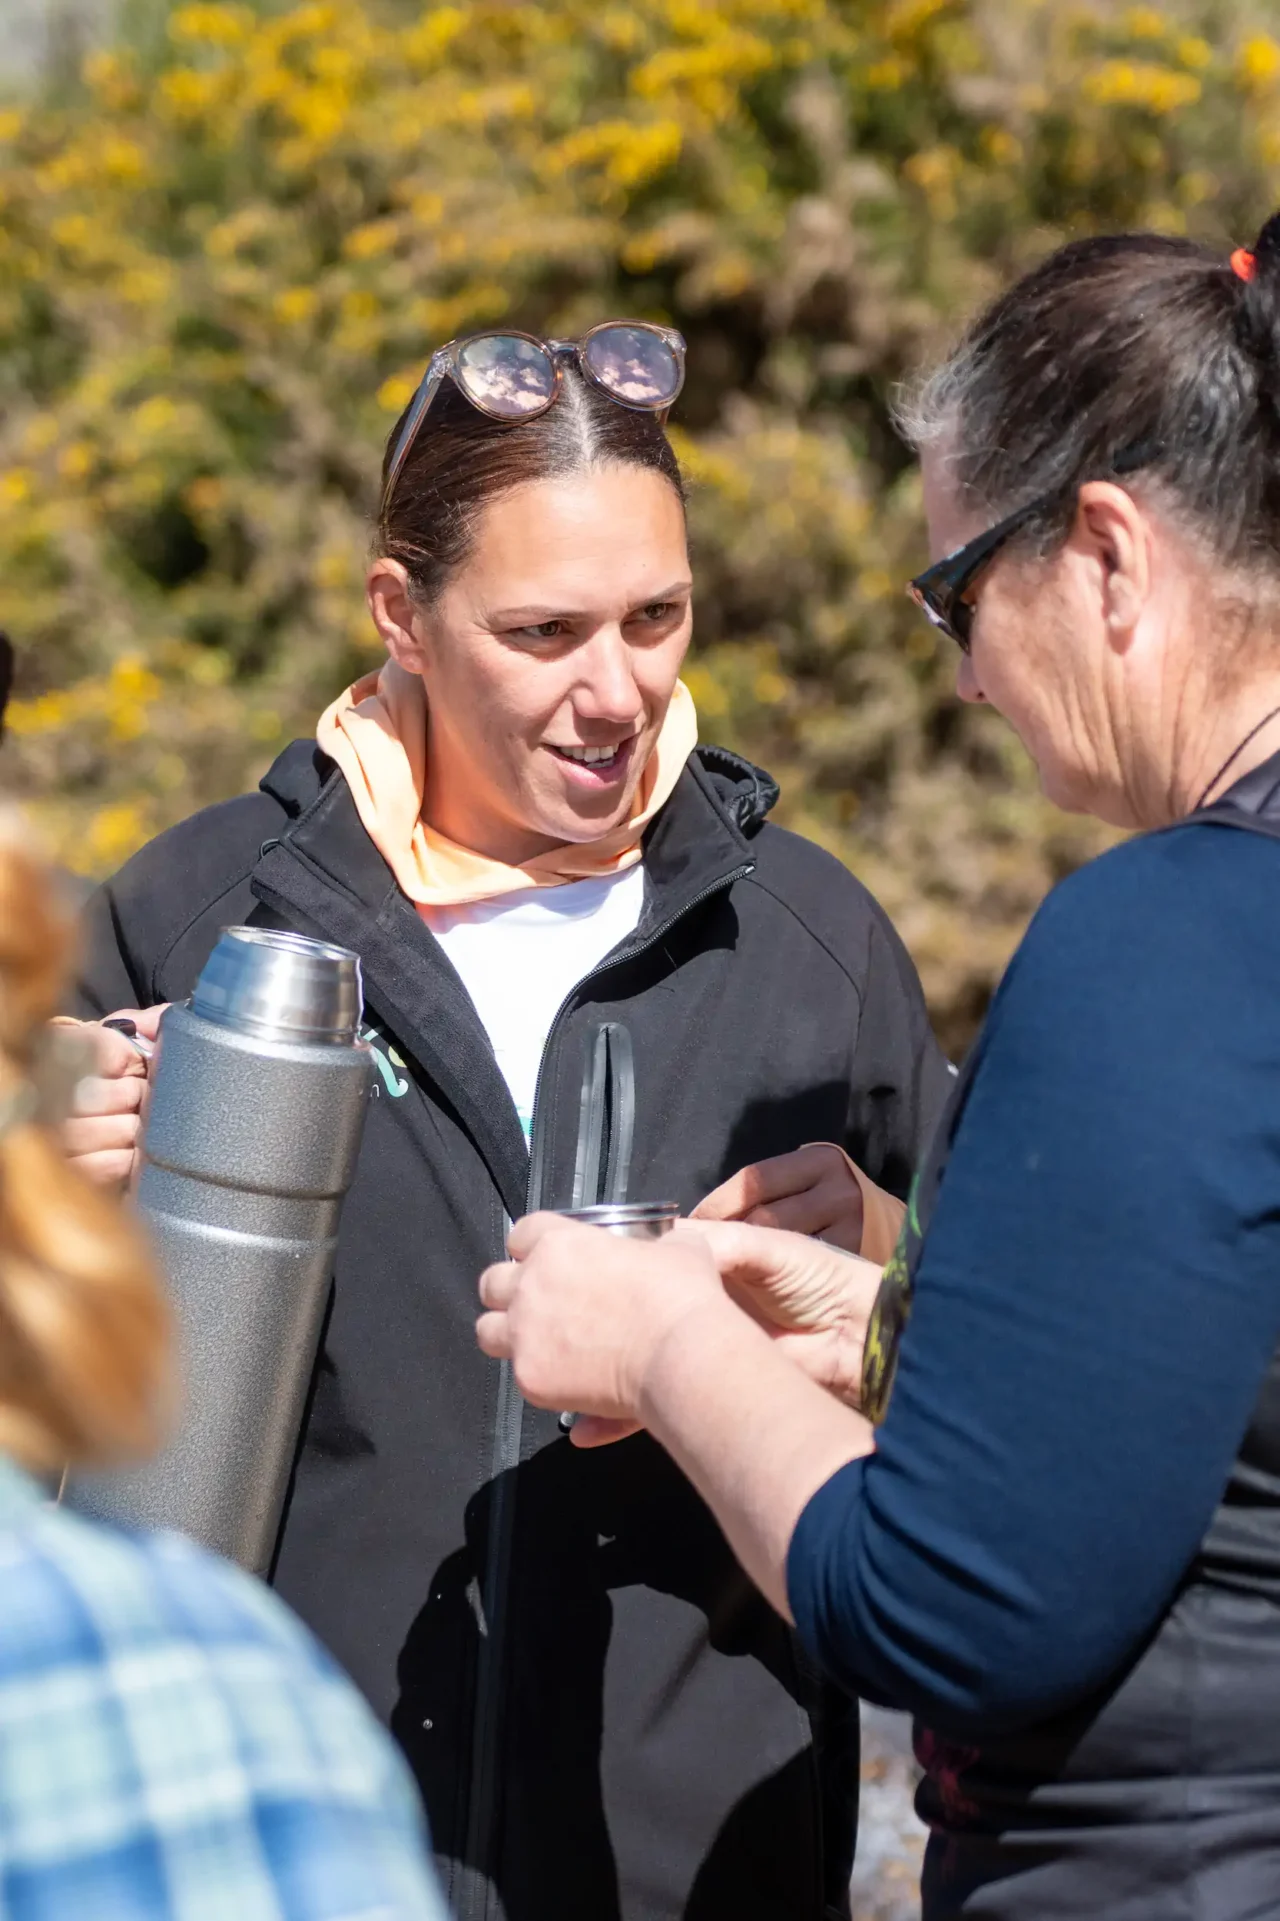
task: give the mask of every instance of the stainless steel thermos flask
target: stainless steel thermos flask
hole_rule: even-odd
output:
[[[69,1492],[72,1504],[95,1515],[139,1525],[174,1528],[261,1575],[269,1570],[323,1319],[342,1201],[353,1177],[370,1092],[371,1054],[359,1037],[363,1006],[359,959],[347,950],[282,931],[240,927],[224,930],[187,1004],[170,1006],[163,1018],[136,1199],[169,1282],[180,1353],[182,1398],[175,1431],[160,1455],[140,1468],[78,1478]]]

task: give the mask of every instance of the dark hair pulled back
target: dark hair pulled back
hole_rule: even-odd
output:
[[[964,502],[995,519],[1043,493],[1054,503],[1028,530],[1046,548],[1065,535],[1074,512],[1075,489],[1087,480],[1109,478],[1137,452],[1144,472],[1161,484],[1173,509],[1224,564],[1280,573],[1280,213],[1268,220],[1253,248],[1252,278],[1245,279],[1212,249],[1185,239],[1141,232],[1069,242],[1014,285],[975,322],[955,353],[902,409],[903,429],[916,446],[949,442],[949,472]]]
[[[417,596],[429,603],[467,557],[477,517],[489,503],[522,484],[612,465],[628,465],[660,473],[684,504],[684,485],[676,457],[658,416],[622,406],[584,380],[574,367],[562,366],[560,396],[543,415],[513,424],[497,423],[471,405],[448,378],[441,384],[399,477],[391,500],[382,510],[376,532],[376,551],[405,565]],[[383,482],[404,420],[403,414],[389,437],[383,463]]]

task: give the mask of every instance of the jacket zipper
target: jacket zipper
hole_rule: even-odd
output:
[[[504,1921],[492,1871],[495,1823],[498,1734],[504,1663],[506,1605],[515,1518],[515,1472],[520,1462],[523,1404],[508,1361],[500,1362],[492,1464],[493,1499],[487,1536],[481,1607],[483,1628],[477,1670],[465,1858],[470,1870],[459,1893],[458,1921]],[[634,961],[659,944],[687,914],[754,871],[754,861],[748,861],[705,888],[637,944],[613,955],[582,978],[561,1003],[549,1028],[539,1065],[531,1126],[529,1183],[526,1194],[526,1211],[536,1211],[543,1203],[545,1127],[541,1124],[545,1074],[561,1022],[586,987],[614,968]]]
[[[527,1211],[535,1211],[542,1202],[544,1129],[539,1126],[542,1115],[545,1072],[561,1022],[584,988],[615,968],[639,958],[661,942],[680,921],[696,908],[754,871],[755,861],[748,861],[723,876],[689,900],[677,913],[662,923],[637,944],[609,957],[580,980],[561,1003],[550,1027],[539,1065],[531,1127],[529,1184],[526,1197]]]

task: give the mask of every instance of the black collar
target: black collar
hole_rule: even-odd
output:
[[[641,929],[677,918],[691,903],[755,864],[748,833],[733,816],[735,810],[701,757],[693,757],[683,771],[671,798],[645,833],[646,904]],[[299,861],[321,882],[335,888],[375,916],[384,914],[391,896],[404,900],[388,867],[362,825],[346,780],[318,755],[324,776],[318,791],[275,845],[267,845],[253,885],[282,871],[277,854]],[[416,924],[422,921],[404,901]]]
[[[1213,815],[1220,809],[1227,809],[1261,818],[1280,819],[1280,751],[1244,775],[1208,808],[1200,811],[1205,815]]]

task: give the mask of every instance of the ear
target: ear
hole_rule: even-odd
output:
[[[418,632],[419,608],[411,597],[408,572],[402,563],[387,557],[379,557],[370,564],[366,580],[366,596],[370,614],[391,658],[407,671],[422,674],[424,670],[423,645]]]
[[[1111,646],[1120,654],[1129,650],[1152,591],[1154,534],[1148,515],[1129,493],[1113,482],[1088,482],[1080,488],[1075,522],[1067,542],[1095,573],[1099,607]]]

